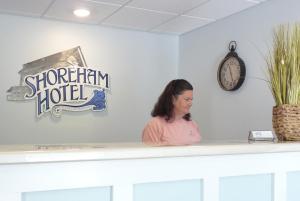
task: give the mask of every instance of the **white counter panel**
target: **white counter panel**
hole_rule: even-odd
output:
[[[241,187],[240,192],[246,189],[237,182],[249,179],[261,183],[258,175],[268,175],[261,181],[265,181],[266,189],[272,189],[271,194],[266,190],[265,198],[275,198],[271,201],[287,201],[287,175],[300,170],[300,144],[296,143],[270,144],[225,143],[223,144],[202,144],[191,146],[167,147],[151,147],[140,144],[126,144],[118,145],[114,144],[94,145],[84,145],[50,146],[37,149],[37,145],[33,145],[6,147],[1,146],[0,157],[0,201],[7,197],[11,201],[28,201],[21,198],[22,193],[46,191],[74,190],[78,189],[110,187],[112,194],[112,201],[136,201],[139,190],[144,184],[144,193],[138,195],[143,196],[155,185],[170,184],[171,186],[181,181],[191,181],[202,182],[199,191],[202,201],[227,201],[222,184],[228,189],[224,190],[229,193],[230,185],[234,186]],[[288,201],[295,201],[293,195]],[[260,186],[256,192],[260,192]]]
[[[63,190],[47,191],[35,192],[23,193],[22,197],[22,201],[111,201],[111,189],[108,187],[103,187],[99,188],[89,188],[75,189]]]
[[[72,161],[108,160],[131,159],[154,158],[176,157],[197,156],[224,155],[249,154],[274,153],[291,152],[300,152],[300,143],[294,143],[290,142],[286,143],[259,143],[251,144],[244,142],[217,143],[213,142],[214,143],[202,143],[190,146],[169,146],[159,147],[147,146],[140,143],[102,144],[81,144],[41,145],[0,145],[0,164],[23,163],[59,162]]]

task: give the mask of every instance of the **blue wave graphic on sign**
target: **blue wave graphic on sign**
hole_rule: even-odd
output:
[[[62,116],[61,115],[62,110],[81,111],[84,110],[91,109],[94,111],[101,111],[105,109],[106,107],[106,103],[105,94],[104,90],[94,90],[94,93],[91,99],[84,103],[79,105],[69,104],[59,104],[54,106],[51,111],[54,116],[58,117]]]

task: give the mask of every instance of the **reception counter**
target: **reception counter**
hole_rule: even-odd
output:
[[[295,196],[299,190],[299,182],[296,183],[300,177],[300,143],[255,143],[251,144],[240,142],[229,142],[225,143],[202,143],[191,146],[176,146],[154,147],[138,144],[76,144],[54,145],[0,145],[0,200],[7,201],[69,201],[90,201],[103,200],[120,201],[148,201],[152,200],[175,201],[179,200],[190,201],[246,201],[250,200],[263,201],[290,201],[299,200]]]

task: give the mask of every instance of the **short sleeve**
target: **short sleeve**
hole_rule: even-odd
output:
[[[162,144],[162,139],[161,141],[162,135],[162,130],[160,125],[158,119],[154,118],[152,119],[151,119],[145,127],[143,131],[142,138],[143,143],[148,144],[154,145],[158,145]]]

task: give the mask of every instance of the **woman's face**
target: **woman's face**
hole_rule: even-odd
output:
[[[192,105],[193,97],[193,91],[191,90],[186,90],[181,93],[181,94],[174,97],[173,98],[174,111],[175,117],[178,116],[183,116],[189,113],[189,111]]]

